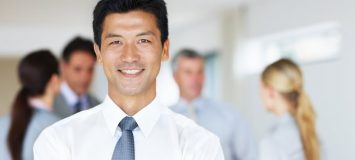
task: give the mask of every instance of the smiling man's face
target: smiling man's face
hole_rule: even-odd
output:
[[[102,27],[103,27],[101,38],[102,40],[100,49],[95,45],[95,50],[98,58],[98,62],[102,64],[108,80],[109,95],[111,93],[122,96],[133,96],[140,95],[155,94],[156,82],[156,78],[160,69],[161,61],[168,59],[168,54],[169,42],[167,39],[162,46],[161,39],[161,34],[157,26],[155,16],[147,12],[137,10],[124,13],[113,13],[106,16]]]

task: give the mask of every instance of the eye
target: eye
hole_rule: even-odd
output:
[[[138,42],[139,44],[144,43],[151,43],[151,41],[146,39],[140,39]]]
[[[122,42],[117,40],[118,41],[113,41],[108,44],[110,45],[115,45],[122,44]]]

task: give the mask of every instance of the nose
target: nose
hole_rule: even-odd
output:
[[[138,61],[140,56],[139,55],[135,46],[131,44],[126,44],[128,45],[125,45],[123,52],[121,55],[121,60],[125,62],[134,62]]]

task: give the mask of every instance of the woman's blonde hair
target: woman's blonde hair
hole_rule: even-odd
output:
[[[303,79],[302,72],[298,65],[290,60],[286,59],[281,59],[271,64],[263,71],[262,76],[262,81],[264,85],[272,88],[279,92],[291,106],[290,111],[297,123],[300,133],[302,141],[304,151],[304,155],[306,160],[320,160],[320,146],[316,131],[315,122],[315,113],[311,103],[303,88]]]

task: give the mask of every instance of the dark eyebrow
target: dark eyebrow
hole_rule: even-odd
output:
[[[137,37],[141,36],[150,35],[156,36],[154,35],[156,34],[150,31],[145,31],[147,32],[143,32],[136,35]]]
[[[105,37],[105,39],[110,38],[118,37],[122,37],[124,36],[112,33],[108,33]]]

